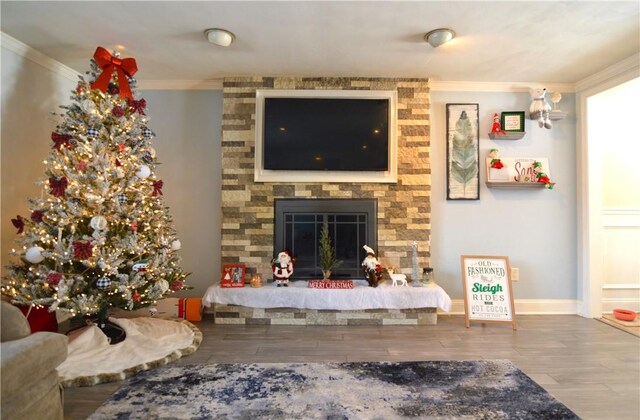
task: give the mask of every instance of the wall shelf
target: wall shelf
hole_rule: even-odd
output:
[[[545,184],[540,182],[523,182],[507,181],[503,182],[495,181],[486,181],[487,188],[504,189],[541,189],[545,187]],[[555,183],[550,184],[555,186]]]
[[[564,111],[558,110],[553,110],[549,112],[549,119],[553,121],[564,119],[567,115],[568,113]],[[538,120],[540,113],[539,111],[531,113],[530,114],[530,119],[533,120]]]
[[[493,140],[519,140],[523,138],[525,136],[526,132],[506,132],[506,134],[491,132],[492,133],[488,133],[489,138]]]

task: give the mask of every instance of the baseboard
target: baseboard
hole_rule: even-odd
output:
[[[640,311],[640,298],[632,298],[603,298],[602,305],[602,312],[605,314],[609,314],[613,313],[613,309],[627,309],[635,311]]]
[[[577,300],[569,299],[515,299],[515,311],[516,315],[573,315],[578,314],[579,305]],[[461,299],[454,299],[452,302],[452,309],[449,314],[454,315],[464,315],[464,301]],[[446,312],[439,311],[439,314],[447,314]]]

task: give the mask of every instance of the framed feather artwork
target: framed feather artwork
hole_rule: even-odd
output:
[[[479,104],[446,104],[447,130],[447,200],[479,200],[480,196],[479,167]]]

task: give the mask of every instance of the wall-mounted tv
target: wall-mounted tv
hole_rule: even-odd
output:
[[[264,170],[311,170],[360,171],[388,171],[388,149],[389,101],[384,99],[316,98],[266,98],[264,106],[264,125],[263,148]]]
[[[329,182],[395,182],[397,173],[395,128],[396,122],[396,91],[295,90],[258,90],[256,110],[256,181]]]

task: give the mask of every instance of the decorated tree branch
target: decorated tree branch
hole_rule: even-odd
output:
[[[58,114],[60,121],[51,135],[51,151],[44,162],[46,167],[44,177],[39,183],[42,188],[42,196],[29,199],[30,214],[17,216],[12,222],[17,229],[19,247],[13,252],[14,258],[1,290],[14,304],[58,310],[76,317],[98,315],[103,319],[111,307],[132,310],[147,306],[183,288],[187,274],[180,269],[177,252],[180,247],[167,207],[163,203],[163,181],[157,178],[156,152],[149,141],[155,136],[148,124],[146,101],[136,95],[134,74],[137,69],[134,58],[121,59],[98,47],[86,77],[80,76],[76,89],[72,92],[70,105],[61,106],[65,113]]]

